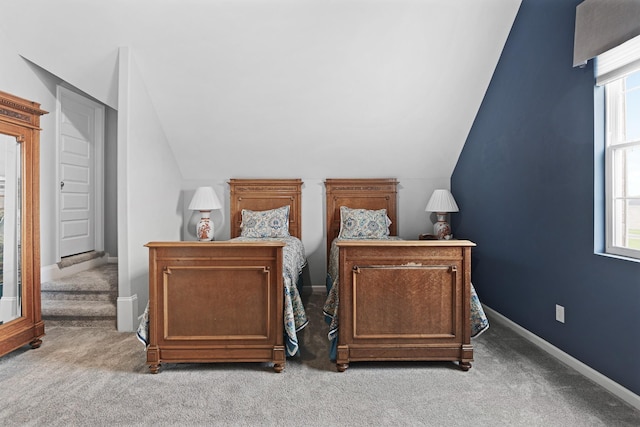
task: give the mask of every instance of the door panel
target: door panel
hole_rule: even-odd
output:
[[[89,251],[96,250],[96,199],[96,138],[100,131],[96,127],[102,125],[102,120],[96,120],[96,112],[103,113],[102,107],[97,104],[74,93],[66,90],[60,90],[60,95],[59,158],[60,196],[59,202],[60,257],[68,256]]]

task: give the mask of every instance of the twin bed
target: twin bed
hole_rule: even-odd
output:
[[[351,361],[423,360],[428,361],[456,361],[462,370],[470,370],[474,352],[469,339],[487,329],[488,323],[471,283],[471,249],[475,244],[466,240],[402,240],[397,238],[397,188],[396,179],[329,179],[325,181],[327,216],[327,285],[328,295],[324,308],[325,315],[330,325],[329,337],[332,343],[330,358],[336,361],[337,370],[341,372],[347,369]]]
[[[286,357],[298,351],[297,332],[308,323],[300,297],[302,269],[306,263],[301,237],[301,180],[230,180],[231,240],[224,242],[149,242],[149,303],[137,335],[147,346],[147,363],[152,373],[157,373],[162,363],[204,362],[270,362],[277,373],[285,369]],[[326,179],[328,291],[325,313],[330,320],[337,369],[344,372],[352,361],[383,360],[456,360],[463,370],[469,370],[473,358],[471,318],[479,305],[470,282],[470,254],[473,243],[468,241],[408,241],[397,239],[397,181],[393,179]],[[385,217],[377,222],[385,236],[368,235],[353,220],[346,225],[341,219],[341,207],[348,207],[356,222],[384,211]],[[272,232],[283,224],[282,208],[288,211],[287,233]],[[260,223],[271,230],[271,237],[264,237]],[[480,312],[480,329],[487,320]]]
[[[230,181],[231,239],[227,241],[197,242],[151,242],[146,245],[149,249],[149,303],[137,332],[138,337],[147,347],[147,363],[152,373],[158,373],[161,363],[212,362],[270,362],[277,373],[284,369],[287,354],[292,355],[298,351],[297,331],[306,326],[307,321],[300,297],[300,279],[306,260],[301,241],[301,179],[275,180],[244,180],[234,179]]]

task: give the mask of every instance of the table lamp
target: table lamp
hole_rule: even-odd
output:
[[[214,237],[214,226],[213,221],[210,220],[210,214],[212,210],[221,208],[221,204],[212,187],[198,187],[187,209],[200,211],[201,217],[196,226],[196,236],[199,241],[211,241]]]
[[[447,212],[458,212],[459,209],[450,191],[446,189],[435,189],[426,206],[425,211],[430,212],[435,212],[437,217],[437,221],[434,225],[434,235],[439,239],[443,239],[448,240],[453,238],[450,225],[447,221]]]

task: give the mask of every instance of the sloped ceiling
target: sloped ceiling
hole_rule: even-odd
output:
[[[352,176],[354,161],[358,164],[357,176],[450,177],[518,10],[521,0],[110,0],[95,1],[65,0],[2,0],[2,27],[20,55],[117,110],[117,48],[129,47],[185,179],[206,179],[210,177],[323,177]]]

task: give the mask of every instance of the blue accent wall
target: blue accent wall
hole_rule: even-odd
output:
[[[575,8],[582,0],[523,0],[500,60],[452,176],[452,191],[461,210],[451,217],[454,235],[477,242],[472,261],[472,279],[482,303],[640,396],[640,263],[593,254],[595,245],[601,245],[602,196],[593,189],[602,190],[601,176],[594,173],[594,165],[603,161],[594,148],[602,140],[601,131],[594,132],[595,125],[601,130],[601,114],[594,114],[594,105],[602,105],[602,92],[594,91],[593,60],[584,68],[572,68]],[[555,321],[555,304],[565,306],[565,324]]]

